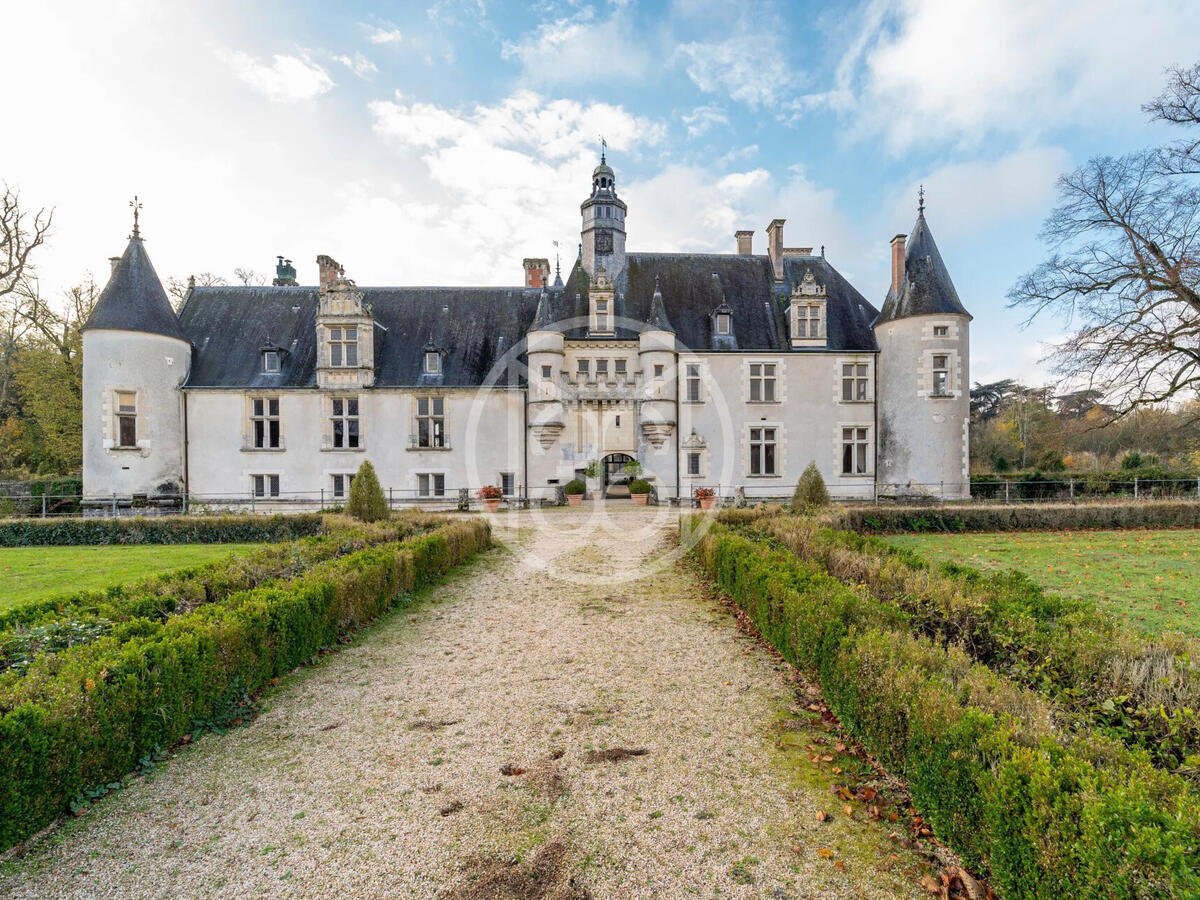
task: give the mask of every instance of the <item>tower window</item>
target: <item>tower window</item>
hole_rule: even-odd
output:
[[[654,373],[654,378],[659,379],[663,378],[664,372],[664,366],[661,364],[655,364],[653,369]]]
[[[424,370],[425,374],[441,374],[441,355],[439,351],[434,350],[424,352]]]
[[[329,355],[329,366],[334,367],[356,367],[358,363],[358,327],[330,327],[328,331]]]
[[[278,397],[253,397],[251,403],[251,417],[253,444],[254,449],[277,449],[281,446],[279,401]]]
[[[869,474],[868,462],[869,458],[868,429],[864,427],[842,428],[842,475],[862,475]]]
[[[932,392],[933,396],[948,396],[950,392],[948,355],[933,355]]]
[[[868,400],[868,366],[864,364],[843,364],[842,369],[842,402],[859,402]]]
[[[135,448],[137,444],[137,415],[136,392],[117,391],[116,396],[116,432],[117,446],[121,448]]]
[[[941,325],[939,326],[933,326],[933,336],[943,337],[948,336],[948,326]]]
[[[749,394],[749,402],[776,402],[776,365],[769,363],[750,363]]]
[[[549,365],[544,365],[541,367],[542,379],[545,380],[551,380],[552,376],[552,367]]]
[[[332,444],[335,449],[356,449],[360,447],[359,401],[357,397],[333,397],[332,402],[331,424],[332,428]]]
[[[773,427],[750,427],[749,432],[749,467],[751,475],[778,475],[776,447],[776,437],[777,429]]]
[[[415,446],[419,448],[443,449],[447,446],[445,432],[445,398],[438,396],[417,397],[417,406]]]

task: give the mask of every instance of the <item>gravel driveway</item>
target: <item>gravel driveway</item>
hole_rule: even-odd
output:
[[[153,774],[31,844],[23,857],[0,863],[0,896],[17,898],[356,897],[419,898],[737,898],[916,897],[919,862],[888,838],[888,826],[870,821],[832,794],[838,762],[829,733],[807,724],[792,674],[744,634],[687,569],[669,559],[674,514],[610,503],[601,516],[587,508],[495,516],[500,546],[440,587],[419,605],[363,633],[353,644],[290,677],[265,698],[265,711],[251,725],[186,746]]]

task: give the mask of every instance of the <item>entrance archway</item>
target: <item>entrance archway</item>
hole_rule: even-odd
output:
[[[623,473],[624,466],[630,462],[634,462],[635,458],[625,453],[612,453],[602,458],[603,474],[603,491],[605,497],[629,497],[628,483],[631,479]]]

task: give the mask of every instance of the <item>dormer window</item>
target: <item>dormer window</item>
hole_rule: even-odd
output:
[[[724,312],[718,312],[715,317],[716,321],[716,334],[722,336],[727,336],[731,334],[732,322],[732,317],[730,313]]]
[[[431,375],[441,374],[442,362],[441,353],[436,350],[426,350],[424,353],[424,373]]]
[[[609,310],[607,301],[597,301],[596,306],[596,330],[599,332],[607,332],[611,330],[609,323]]]
[[[792,348],[815,347],[824,347],[827,342],[826,313],[827,303],[827,294],[825,286],[817,282],[811,270],[807,269],[802,278],[793,285],[789,301],[789,323]]]
[[[339,327],[335,326],[328,329],[329,362],[330,367],[357,367],[359,358],[358,347],[358,328],[351,326]]]
[[[819,339],[823,337],[822,318],[823,304],[795,304],[794,313],[795,336],[799,339]]]
[[[278,373],[280,370],[279,350],[263,350],[263,373]]]

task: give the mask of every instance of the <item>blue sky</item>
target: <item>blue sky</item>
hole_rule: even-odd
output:
[[[973,379],[1048,379],[1038,360],[1065,324],[1047,319],[1021,332],[1019,313],[1004,308],[1007,288],[1045,255],[1037,231],[1054,199],[1054,177],[1091,156],[1133,149],[1165,138],[1138,109],[1161,88],[1164,67],[1195,62],[1200,4],[1167,0],[1024,3],[989,0],[907,0],[841,4],[677,0],[669,3],[442,0],[432,3],[50,1],[6,12],[7,30],[18,37],[8,68],[29,74],[15,103],[21,137],[0,144],[0,177],[21,189],[28,203],[56,206],[56,231],[39,268],[46,291],[57,292],[89,271],[101,278],[128,231],[128,197],[140,194],[148,246],[162,278],[245,267],[269,274],[277,252],[295,258],[303,280],[315,281],[315,255],[329,252],[361,284],[518,283],[522,256],[552,255],[555,239],[574,257],[579,213],[602,132],[627,203],[630,249],[733,251],[733,230],[752,227],[761,253],[769,219],[784,217],[788,245],[825,246],[829,258],[877,306],[886,290],[888,240],[913,225],[917,184],[926,184],[928,218],[965,304],[975,315]]]

